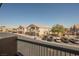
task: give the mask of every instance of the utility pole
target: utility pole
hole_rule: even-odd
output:
[[[76,27],[74,27],[75,32],[74,34],[76,37]]]

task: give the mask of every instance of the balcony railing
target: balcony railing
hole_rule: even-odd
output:
[[[79,46],[77,45],[73,45],[72,43],[72,45],[64,43],[63,43],[49,42],[37,39],[31,38],[26,36],[18,35],[18,41],[17,39],[18,47],[18,51],[22,53],[23,55],[30,56],[74,56],[79,55]]]
[[[77,45],[70,44],[60,43],[52,42],[44,41],[40,39],[33,39],[35,38],[30,36],[24,35],[15,34],[9,33],[0,33],[0,37],[1,35],[4,36],[8,35],[8,36],[12,35],[16,35],[17,37],[17,52],[20,52],[22,55],[27,56],[78,56],[79,54],[79,46]],[[12,41],[11,40],[11,42],[12,42]],[[8,50],[9,50],[9,49],[8,48]]]

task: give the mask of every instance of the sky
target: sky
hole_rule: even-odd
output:
[[[0,9],[0,25],[11,26],[25,25],[30,24],[39,24],[51,26],[55,24],[61,24],[65,26],[65,27],[69,27],[73,25],[74,24],[78,24],[79,22],[79,4],[75,3],[77,4],[71,4],[61,3],[63,4],[59,3],[58,4],[54,3],[48,3],[50,4],[44,3],[45,4],[37,3],[24,3],[26,4],[22,3],[15,3],[17,4],[13,3],[6,3],[8,4],[4,3]]]

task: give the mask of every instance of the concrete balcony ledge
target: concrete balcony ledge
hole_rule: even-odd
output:
[[[0,56],[12,56],[16,55],[17,51],[17,36],[11,33],[7,33],[1,32],[0,35]]]
[[[16,36],[17,37],[15,34],[6,32],[0,32],[0,39],[5,38],[12,37]]]

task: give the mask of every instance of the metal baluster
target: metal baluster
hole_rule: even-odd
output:
[[[61,56],[61,52],[62,51],[58,50],[58,56]]]
[[[41,47],[41,57],[42,55],[42,45]]]
[[[46,54],[48,57],[48,48],[46,46]]]
[[[37,52],[36,50],[36,53],[38,57],[39,55],[39,45],[36,45]]]
[[[69,55],[74,56],[76,55],[72,53]]]
[[[65,56],[66,54],[66,52],[64,51],[62,51],[62,56]]]
[[[51,56],[53,56],[53,49],[51,49]]]
[[[56,49],[53,50],[53,55],[56,56]]]
[[[27,56],[29,56],[29,54],[28,43],[27,44]]]
[[[48,48],[48,56],[51,56],[51,50],[52,49]]]
[[[65,52],[65,56],[70,56],[70,53],[69,52]]]
[[[42,47],[43,56],[45,56],[45,47]]]
[[[45,57],[46,55],[47,57],[46,52],[47,54],[46,47],[44,47],[45,55]]]
[[[35,44],[33,44],[33,56],[35,56],[35,50],[36,52],[35,48]]]
[[[39,55],[41,56],[41,46],[39,46],[39,51],[40,51]]]

